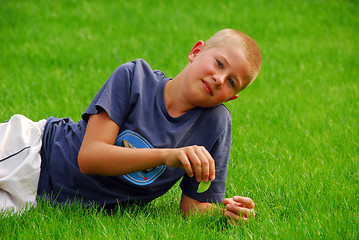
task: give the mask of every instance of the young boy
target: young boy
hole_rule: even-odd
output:
[[[59,119],[54,117],[35,123],[20,115],[15,115],[7,122],[0,125],[0,209],[7,208],[19,209],[24,207],[25,203],[36,203],[35,192],[40,197],[53,197],[56,203],[61,204],[80,200],[84,205],[109,206],[124,202],[148,202],[164,194],[179,180],[183,178],[180,185],[182,192],[180,207],[185,216],[192,210],[204,211],[217,207],[211,203],[224,202],[226,217],[236,221],[242,219],[247,221],[250,214],[254,215],[254,204],[251,199],[237,196],[223,200],[231,141],[231,118],[229,110],[221,103],[238,98],[238,93],[250,84],[260,72],[261,56],[257,44],[245,34],[231,29],[226,29],[217,33],[206,42],[200,41],[195,44],[188,56],[189,63],[175,78],[169,79],[160,71],[154,70],[142,59],[127,63],[117,68],[100,90],[84,113],[78,124],[67,118]],[[208,190],[202,193],[197,193],[198,183],[212,181]]]

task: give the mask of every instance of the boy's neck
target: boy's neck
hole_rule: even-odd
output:
[[[195,107],[188,104],[185,98],[182,93],[183,87],[182,85],[181,87],[181,76],[182,78],[181,73],[171,80],[168,81],[165,87],[164,92],[165,103],[167,110],[168,113],[173,117],[178,117],[182,115]]]

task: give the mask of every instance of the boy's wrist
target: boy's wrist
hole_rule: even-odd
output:
[[[162,166],[163,165],[169,166],[169,160],[171,157],[170,158],[171,153],[171,149],[167,149],[168,148],[164,149],[158,149],[159,151],[159,158]]]

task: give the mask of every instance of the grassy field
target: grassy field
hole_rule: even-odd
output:
[[[155,68],[163,70],[168,77],[173,77],[185,66],[188,52],[197,40],[204,40],[222,28],[234,28],[244,31],[254,38],[262,48],[263,66],[259,78],[234,101],[227,104],[233,116],[233,141],[227,183],[226,196],[240,195],[252,197],[256,204],[257,217],[247,225],[230,226],[221,215],[195,216],[183,220],[179,211],[180,189],[177,185],[168,193],[143,208],[129,207],[110,214],[92,209],[53,206],[47,202],[40,202],[38,207],[22,215],[8,217],[0,216],[0,239],[181,239],[359,239],[359,78],[358,19],[359,3],[355,0],[303,0],[203,1],[108,1],[58,1],[42,0],[36,1],[0,0],[0,123],[16,113],[21,113],[36,121],[50,116],[69,117],[77,121],[103,83],[118,65],[142,57]]]

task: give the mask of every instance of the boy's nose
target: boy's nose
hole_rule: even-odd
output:
[[[225,76],[223,75],[215,75],[217,76],[213,76],[213,80],[214,80],[216,86],[219,88],[223,86],[225,80]]]

